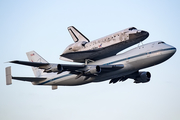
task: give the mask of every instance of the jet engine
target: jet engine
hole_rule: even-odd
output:
[[[145,83],[150,81],[151,76],[150,72],[139,72],[139,73],[138,77],[136,77],[134,82],[137,83]]]
[[[63,70],[63,66],[62,68],[61,64],[56,64],[58,65],[53,65],[49,67],[49,68],[44,70],[44,72],[48,72],[46,73],[53,72],[62,72]]]
[[[83,47],[84,47],[87,42],[85,41],[79,41],[75,43],[71,46],[71,47],[73,51],[77,51]]]
[[[86,71],[85,70],[84,74],[89,75],[95,75],[100,73],[101,71],[101,67],[99,66],[91,66],[89,67],[88,67]]]

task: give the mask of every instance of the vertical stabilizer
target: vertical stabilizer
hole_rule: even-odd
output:
[[[29,61],[34,62],[47,63],[49,63],[47,61],[34,51],[31,51],[26,53],[29,60]],[[33,69],[34,74],[36,77],[40,77],[43,73],[43,70],[41,69],[36,68],[38,67],[32,67],[32,71]]]
[[[74,41],[74,42],[83,41],[89,42],[89,39],[84,36],[81,32],[77,30],[74,26],[70,26],[69,28],[68,26],[68,30],[71,36]]]
[[[11,68],[12,67],[6,67],[6,85],[11,85],[12,83]]]

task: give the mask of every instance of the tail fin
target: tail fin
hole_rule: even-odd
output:
[[[71,27],[68,27],[68,30],[70,34],[74,41],[74,42],[83,41],[90,42],[88,38],[87,38],[73,26],[69,26]]]
[[[6,85],[8,85],[12,84],[12,80],[11,71],[11,67],[6,67],[5,71],[6,69]]]
[[[29,61],[34,62],[47,63],[49,63],[47,61],[34,51],[31,51],[26,53],[29,60]],[[41,69],[36,68],[38,67],[32,67],[32,71],[33,69],[34,74],[36,77],[40,77],[43,73],[43,70]]]

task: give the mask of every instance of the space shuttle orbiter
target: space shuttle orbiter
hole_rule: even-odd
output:
[[[123,30],[106,36],[90,42],[90,40],[86,37],[79,31],[73,26],[69,26],[71,27],[68,27],[68,30],[75,43],[72,44],[67,47],[64,51],[62,55],[60,55],[60,59],[62,60],[74,62],[84,62],[87,60],[91,60],[93,61],[108,57],[115,55],[119,52],[125,49],[146,39],[149,35],[149,33],[148,32],[143,30],[139,30],[134,27],[131,27]]]

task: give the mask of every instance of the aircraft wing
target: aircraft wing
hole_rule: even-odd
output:
[[[10,63],[14,63],[24,65],[36,67],[47,65],[49,65],[49,63],[45,63],[35,62],[24,61],[14,60],[15,61],[10,61]]]
[[[65,64],[61,64],[47,63],[34,62],[24,61],[14,60],[16,61],[10,61],[10,63],[20,64],[23,65],[35,67],[39,67],[41,69],[49,69],[53,67],[56,67],[54,66],[61,68],[59,67],[63,67],[63,70],[69,71],[83,68],[86,66],[84,65],[77,65],[71,64],[73,65]]]
[[[101,72],[108,72],[114,70],[122,69],[124,66],[123,64],[115,65],[88,65],[80,64],[82,65],[68,64],[60,64],[46,63],[32,62],[24,61],[20,61],[16,60],[14,61],[10,61],[10,63],[12,63],[24,65],[35,67],[38,67],[40,69],[44,69],[44,72],[48,72],[47,73],[51,72],[55,72],[60,73],[64,71],[68,71],[72,73],[73,74],[80,74],[80,73],[84,75],[92,75],[99,74]]]

